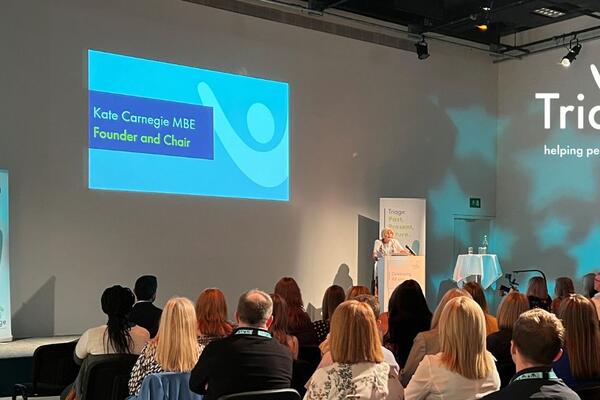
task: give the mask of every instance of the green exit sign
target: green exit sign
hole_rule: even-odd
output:
[[[479,198],[475,198],[473,197],[469,199],[470,207],[471,208],[481,208],[481,199]]]

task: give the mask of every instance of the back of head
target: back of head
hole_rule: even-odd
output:
[[[366,303],[370,307],[374,314],[376,320],[378,320],[380,316],[380,306],[378,301],[376,297],[372,295],[368,294],[362,294],[355,297],[354,300],[358,301],[362,303]]]
[[[448,301],[441,314],[439,327],[440,347],[442,354],[442,361],[448,369],[457,373],[468,379],[481,379],[488,376],[494,368],[494,360],[486,350],[486,339],[485,316],[480,306],[471,298],[461,296]]]
[[[531,296],[536,297],[540,299],[546,299],[548,296],[548,292],[546,282],[544,278],[537,276],[531,278],[528,283],[527,293],[526,291],[527,296]]]
[[[471,295],[473,299],[481,308],[487,315],[488,309],[487,303],[483,289],[479,283],[475,282],[467,282],[463,288]]]
[[[370,294],[370,289],[365,286],[352,286],[348,291],[347,295],[345,300],[350,300],[355,298],[360,295],[366,294]]]
[[[197,340],[197,325],[196,316],[193,304],[186,298],[171,298],[166,304],[162,313],[158,333],[156,339],[156,357],[157,361],[164,371],[171,372],[188,372],[192,370],[198,360],[199,354],[199,348]]]
[[[135,295],[138,301],[154,301],[157,289],[157,280],[156,276],[150,275],[145,275],[138,278],[135,283],[134,290]]]
[[[232,330],[232,325],[227,321],[228,315],[226,301],[224,294],[219,288],[207,288],[201,292],[196,302],[195,309],[196,317],[198,324],[198,329],[201,334],[208,336],[216,336],[220,337],[229,335]]]
[[[562,348],[564,337],[564,329],[560,320],[554,315],[542,309],[536,308],[522,313],[513,326],[512,339],[514,345],[520,354],[526,361],[535,366],[546,366],[551,364]]]
[[[520,293],[515,291],[512,291],[503,298],[498,308],[498,325],[500,329],[505,329],[512,330],[514,325],[514,324],[521,314],[528,310],[529,310],[529,302],[526,295]]]
[[[565,298],[570,295],[575,293],[574,285],[572,280],[567,277],[560,277],[556,279],[555,286],[555,296],[558,298]]]
[[[404,340],[407,335],[409,335],[408,339],[411,343],[417,333],[430,327],[432,315],[428,307],[420,285],[413,279],[405,281],[396,288],[390,297],[388,306],[389,318],[389,328],[388,332],[389,338],[393,343]]]
[[[334,313],[331,322],[331,326],[329,340],[331,355],[334,362],[342,363],[379,362],[383,362],[383,356],[379,334],[375,317],[371,308],[368,304],[353,300],[349,300],[340,304]]]
[[[448,301],[454,298],[463,296],[471,298],[470,293],[463,289],[454,288],[446,292],[440,301],[434,312],[431,323],[431,329],[435,329],[438,327],[441,314],[444,308]]]
[[[273,321],[269,329],[269,330],[278,341],[283,344],[287,344],[288,326],[288,313],[287,306],[284,299],[280,296],[276,294],[271,294],[271,298],[273,303],[273,309],[272,313],[273,317]]]
[[[594,273],[589,273],[584,275],[583,280],[583,295],[589,298],[593,297],[596,293],[596,291],[594,287],[594,282],[596,274]]]
[[[559,311],[559,316],[565,328],[565,342],[570,362],[571,371],[574,378],[580,380],[588,380],[600,378],[600,331],[599,322],[595,306],[590,300],[581,295],[573,295],[564,299],[561,303]]]
[[[241,295],[238,302],[237,314],[240,322],[250,326],[264,328],[273,311],[273,303],[270,296],[266,293],[257,289],[253,289]]]
[[[284,277],[279,280],[275,286],[274,292],[279,295],[285,300],[288,307],[293,308],[304,308],[301,292],[298,285],[294,279],[290,277]]]
[[[326,321],[330,319],[337,306],[342,303],[345,299],[345,294],[343,288],[337,285],[331,285],[325,292],[322,303],[322,318]]]
[[[101,299],[101,304],[103,312],[108,315],[107,330],[108,342],[114,349],[118,353],[130,353],[130,348],[131,338],[129,332],[129,322],[127,317],[130,312],[135,301],[134,295],[129,288],[126,288],[119,285],[115,285],[106,289],[103,293]]]

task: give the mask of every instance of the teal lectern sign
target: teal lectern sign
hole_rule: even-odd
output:
[[[0,170],[0,341],[8,341],[12,340],[11,327],[10,296],[9,255],[9,180],[8,171]]]

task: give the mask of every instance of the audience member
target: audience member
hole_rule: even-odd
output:
[[[155,339],[150,340],[143,349],[131,373],[131,377],[129,381],[129,395],[138,395],[144,378],[150,374],[164,372],[190,372],[196,364],[201,351],[200,346],[197,341],[197,323],[193,304],[187,298],[172,298],[166,303],[160,322],[158,334]]]
[[[358,295],[367,294],[371,294],[370,290],[367,286],[353,286],[348,289],[345,300],[350,300],[355,299]]]
[[[389,300],[389,328],[387,333],[384,338],[384,345],[392,351],[400,367],[403,368],[411,349],[415,336],[419,333],[430,329],[432,315],[428,307],[420,285],[413,279],[405,281],[394,290]]]
[[[400,374],[400,379],[403,386],[406,387],[410,381],[419,364],[423,359],[425,355],[431,355],[439,353],[440,349],[439,336],[439,332],[438,327],[441,314],[448,301],[454,298],[464,296],[471,298],[471,296],[466,290],[454,288],[446,292],[435,310],[432,318],[430,330],[418,333],[415,338],[405,365]]]
[[[197,329],[198,341],[203,347],[212,341],[227,336],[232,332],[233,328],[232,324],[228,321],[228,314],[225,296],[221,290],[217,288],[208,288],[201,291],[195,305],[195,311],[197,322]]]
[[[326,289],[322,302],[322,319],[313,323],[314,329],[319,343],[323,342],[327,337],[329,330],[330,320],[336,307],[345,300],[345,294],[343,288],[337,285],[332,285]]]
[[[491,352],[496,360],[496,364],[501,380],[501,387],[505,387],[516,372],[515,365],[511,355],[511,345],[512,333],[514,324],[521,314],[529,309],[529,305],[527,296],[515,291],[510,291],[502,300],[498,309],[498,319],[499,331],[487,336],[487,350]]]
[[[564,330],[560,320],[554,315],[540,308],[527,311],[520,316],[514,325],[511,352],[517,372],[506,388],[486,396],[484,400],[522,400],[537,399],[560,400],[580,400],[579,396],[564,384],[553,371],[551,365],[553,361],[560,356]]]
[[[596,274],[594,273],[588,273],[583,276],[582,284],[583,286],[583,292],[582,294],[586,297],[590,299],[597,293],[598,293],[595,289],[595,278]]]
[[[332,317],[329,341],[333,364],[324,368],[317,369],[308,386],[305,400],[315,400],[356,398],[372,400],[387,399],[402,399],[402,388],[398,380],[389,374],[390,366],[384,362],[380,338],[374,314],[369,305],[355,300],[349,300],[339,305]]]
[[[600,273],[597,273],[594,278],[594,289],[596,293],[591,299],[593,302],[596,308],[597,314],[600,320]]]
[[[495,366],[493,357],[485,348],[485,317],[481,308],[473,299],[463,296],[449,300],[443,310],[439,324],[439,331],[441,352],[435,355],[426,355],[421,362],[406,389],[405,394],[405,400],[425,399],[464,400],[475,399],[497,390],[500,385],[500,380]]]
[[[300,289],[294,279],[290,277],[283,277],[277,283],[274,292],[282,297],[286,302],[288,309],[288,328],[289,334],[296,336],[300,346],[317,346],[319,343],[311,319],[304,309],[304,305]]]
[[[536,276],[531,278],[528,283],[528,286],[526,294],[528,298],[529,304],[531,309],[535,308],[539,308],[543,309],[547,311],[551,311],[551,306],[552,300],[548,293],[546,281],[543,277]]]
[[[251,290],[241,295],[235,317],[239,326],[228,337],[208,343],[191,373],[190,382],[190,388],[193,392],[205,395],[203,400],[215,400],[224,395],[249,391],[289,388],[291,384],[292,372],[292,357],[288,349],[271,336],[268,329],[273,320],[272,312],[273,304],[269,295],[259,290]]]
[[[551,304],[551,310],[554,314],[558,315],[558,311],[562,300],[571,295],[575,293],[574,285],[572,280],[567,277],[558,277],[555,282],[555,297]]]
[[[487,303],[483,289],[479,283],[475,282],[469,282],[464,285],[464,290],[470,293],[474,301],[480,306],[483,311],[485,316],[486,328],[486,335],[489,335],[493,333],[498,331],[498,323],[496,318],[489,313]]]
[[[134,292],[137,300],[134,305],[129,315],[129,319],[131,322],[148,330],[151,338],[155,337],[158,330],[162,310],[153,304],[156,298],[157,286],[157,277],[150,275],[145,275],[138,278],[135,283]]]
[[[288,334],[288,321],[287,306],[282,297],[276,294],[272,294],[271,296],[273,303],[273,321],[269,329],[273,337],[289,349],[294,360],[298,359],[299,346],[297,337]]]
[[[150,338],[149,332],[144,328],[137,325],[131,326],[128,316],[135,301],[135,297],[131,290],[119,285],[115,285],[104,290],[101,299],[101,306],[103,311],[108,317],[107,324],[86,330],[78,340],[75,350],[75,360],[79,365],[90,355],[117,354],[139,354]],[[73,385],[68,386],[61,395],[61,399],[74,397],[81,398],[81,370]]]
[[[368,294],[364,294],[356,297],[354,300],[365,303],[371,307],[377,323],[380,339],[382,341],[383,335],[379,319],[380,317],[380,306],[376,297]],[[394,376],[397,380],[399,376],[399,367],[392,352],[382,345],[382,349],[384,360],[390,367],[390,375]],[[331,365],[333,362],[331,354],[329,350],[329,343],[327,339],[323,344],[322,348],[324,352],[323,356],[318,368],[322,368]]]
[[[558,315],[562,322],[565,329],[565,342],[564,351],[560,359],[553,364],[554,371],[568,386],[575,390],[588,385],[600,385],[600,331],[599,322],[595,308],[590,300],[581,295],[574,295],[563,300]]]

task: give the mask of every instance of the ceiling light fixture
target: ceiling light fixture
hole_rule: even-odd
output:
[[[542,16],[550,18],[557,18],[566,15],[566,13],[562,11],[556,9],[544,7],[532,11],[534,12],[532,13]]]
[[[579,54],[582,48],[582,47],[577,38],[576,37],[571,40],[571,41],[568,48],[568,53],[562,58],[561,63],[564,67],[569,67],[573,62]]]
[[[430,55],[428,51],[428,45],[426,42],[424,37],[423,37],[420,42],[415,43],[417,54],[419,60],[423,60],[427,59]]]

